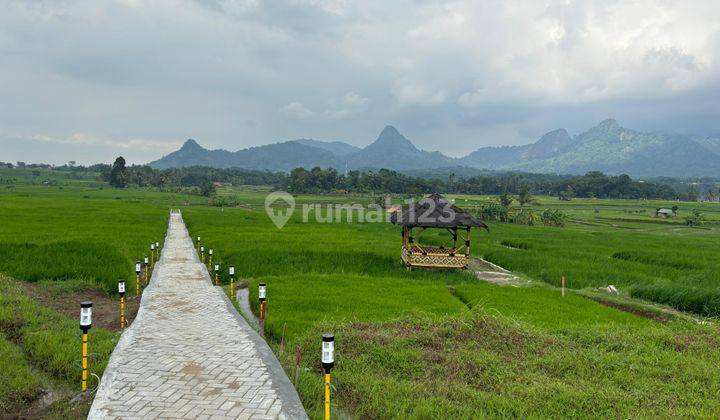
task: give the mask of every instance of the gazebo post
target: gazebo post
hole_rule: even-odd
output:
[[[465,244],[466,246],[466,256],[469,257],[470,255],[470,235],[471,227],[469,226],[467,227],[466,228],[466,232],[467,231]]]
[[[452,228],[453,240],[453,253],[457,248],[457,228],[455,227]]]

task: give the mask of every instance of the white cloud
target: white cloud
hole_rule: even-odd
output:
[[[447,93],[442,89],[436,90],[418,85],[404,85],[397,87],[395,91],[397,98],[401,104],[414,105],[441,105],[447,100]]]
[[[369,99],[358,94],[354,92],[349,92],[342,96],[341,102],[343,106],[350,107],[360,107],[365,105],[368,103]]]
[[[150,2],[131,0],[65,1],[61,2],[4,2],[0,22],[0,116],[0,128],[21,132],[42,132],[59,139],[72,132],[94,133],[108,142],[127,144],[130,138],[156,139],[195,138],[230,150],[302,135],[347,139],[361,145],[369,142],[385,124],[392,122],[407,127],[413,139],[427,150],[453,146],[466,151],[488,142],[518,142],[517,136],[499,137],[496,133],[532,132],[535,138],[559,126],[580,127],[611,115],[627,116],[626,124],[652,128],[675,124],[674,131],[699,128],[718,131],[720,76],[720,4],[713,0],[685,2],[677,0],[586,0],[582,1],[460,0],[435,1],[337,0],[162,0]],[[492,118],[477,118],[478,114],[502,116],[503,131]],[[677,112],[680,100],[694,105]],[[568,107],[583,107],[584,113],[567,112]],[[452,146],[441,142],[444,138],[456,139]],[[159,147],[148,160],[157,158],[163,149]]]
[[[138,151],[157,151],[170,152],[177,149],[181,144],[180,142],[171,140],[146,139],[142,138],[118,139],[108,138],[89,133],[76,132],[66,137],[58,137],[41,134],[35,134],[18,137],[42,142],[58,144],[75,145],[102,146],[117,150],[130,149]]]
[[[308,118],[316,114],[311,110],[306,107],[300,102],[294,101],[282,107],[281,110],[288,116],[294,118]]]

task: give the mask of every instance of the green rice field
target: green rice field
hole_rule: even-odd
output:
[[[257,283],[268,283],[267,337],[292,378],[294,371],[292,356],[297,345],[303,354],[297,389],[311,418],[321,418],[322,387],[318,351],[321,333],[335,332],[337,365],[333,372],[333,411],[353,418],[606,417],[716,417],[720,410],[719,338],[715,317],[720,315],[720,284],[717,240],[720,229],[720,208],[717,203],[683,203],[647,201],[538,198],[532,209],[559,208],[570,218],[565,228],[489,223],[491,232],[473,231],[472,254],[511,270],[523,280],[517,285],[498,286],[480,281],[470,272],[450,270],[406,270],[399,262],[400,229],[388,223],[330,223],[304,222],[298,210],[283,229],[277,229],[264,212],[265,188],[224,187],[218,194],[233,196],[239,206],[214,207],[204,197],[134,188],[118,190],[92,179],[74,179],[52,173],[52,184],[26,174],[0,186],[0,357],[9,368],[0,370],[0,414],[32,413],[41,395],[51,389],[65,396],[41,412],[48,417],[83,417],[68,401],[77,388],[79,369],[77,318],[37,301],[25,284],[51,289],[53,284],[68,284],[63,295],[79,301],[94,288],[113,300],[117,278],[133,278],[133,262],[146,253],[150,241],[162,241],[170,208],[181,208],[190,233],[212,249],[223,268],[223,287],[227,287],[226,265],[235,264],[237,276],[249,284],[251,306],[257,311]],[[120,333],[94,327],[92,371],[99,376]],[[347,195],[298,196],[297,203],[369,203],[372,197]],[[495,198],[475,196],[454,196],[458,205],[472,209]],[[706,224],[687,228],[682,219],[695,208],[704,213]],[[679,205],[679,216],[669,219],[654,218],[654,209]],[[571,288],[563,298],[556,286],[563,275]],[[612,297],[598,288],[616,285],[621,295]],[[441,233],[426,232],[420,240],[441,241]]]

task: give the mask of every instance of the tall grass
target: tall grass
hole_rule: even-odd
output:
[[[335,332],[336,364],[333,375],[335,409],[359,418],[632,418],[715,417],[720,410],[720,375],[715,367],[720,355],[716,327],[688,326],[681,331],[659,327],[627,330],[605,326],[585,326],[557,331],[515,323],[500,315],[488,315],[474,310],[440,319],[413,315],[382,323],[368,322],[316,325],[301,340],[302,348],[317,348],[320,333],[330,330]],[[304,402],[313,418],[322,418],[322,385],[319,357],[305,357],[300,389]]]
[[[0,277],[0,331],[10,340],[18,344],[23,350],[28,360],[36,367],[59,379],[75,381],[79,378],[81,373],[79,345],[81,337],[78,321],[62,315],[49,308],[43,307],[26,295],[13,280]],[[99,328],[93,328],[90,333],[92,341],[90,359],[90,372],[101,375],[118,338],[118,334]]]
[[[0,370],[0,414],[7,414],[17,412],[23,409],[29,404],[33,402],[42,393],[43,387],[42,378],[30,367],[21,349],[0,335],[0,360],[2,360],[2,367]]]
[[[18,192],[0,192],[0,272],[19,279],[34,281],[46,279],[57,280],[80,278],[89,279],[103,284],[108,291],[114,292],[118,278],[130,278],[134,277],[133,263],[148,253],[149,243],[155,241],[162,241],[166,228],[168,209],[153,202],[159,194],[144,192],[148,202],[133,202],[138,195],[137,191],[111,191],[76,187],[50,191],[41,187],[33,187],[27,197]],[[115,194],[123,199],[114,199]]]

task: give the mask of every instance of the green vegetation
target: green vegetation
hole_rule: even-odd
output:
[[[167,221],[167,209],[170,205],[193,201],[192,197],[138,190],[123,191],[111,189],[89,177],[78,176],[73,172],[52,171],[42,168],[29,170],[12,170],[13,178],[6,176],[7,169],[0,170],[5,187],[0,190],[0,335],[0,357],[3,367],[0,371],[0,415],[45,416],[59,418],[84,417],[88,404],[70,405],[67,401],[79,391],[80,365],[80,330],[78,326],[79,302],[89,296],[103,295],[101,291],[115,293],[118,278],[134,278],[133,263],[147,252],[150,241],[162,241]],[[91,329],[90,373],[101,376],[119,335],[96,325]],[[72,302],[41,302],[15,279],[33,282],[35,286]],[[47,408],[35,401],[48,391],[55,402]],[[90,375],[90,389],[98,385],[95,377]],[[115,313],[114,305],[109,312]]]
[[[483,315],[476,310],[438,320],[420,316],[404,317],[389,323],[360,322],[322,325],[311,330],[301,343],[304,349],[317,347],[318,338],[323,331],[332,330],[336,336],[337,367],[334,371],[335,397],[343,409],[361,418],[437,418],[530,417],[553,418],[706,417],[715,416],[720,408],[717,398],[719,376],[715,366],[720,355],[716,328],[686,325],[679,328],[647,325],[627,330],[622,322],[602,321],[599,327],[589,326],[580,321],[560,332],[532,326],[533,317],[522,323],[513,322],[500,315]],[[302,390],[307,405],[318,418],[322,383],[317,377],[314,381],[304,377]],[[320,372],[319,361],[311,360],[307,368]],[[559,297],[541,302],[553,308]]]
[[[21,350],[3,337],[0,337],[0,360],[2,360],[2,370],[0,370],[0,413],[8,413],[20,411],[35,400],[42,392],[42,381],[40,376],[30,368],[29,364]]]
[[[321,332],[335,332],[339,362],[334,372],[337,409],[361,417],[463,417],[482,416],[599,417],[709,415],[720,409],[710,395],[718,392],[718,376],[706,372],[718,359],[715,325],[699,326],[666,315],[664,324],[632,314],[648,312],[627,304],[629,314],[568,292],[564,299],[556,289],[545,287],[515,288],[480,283],[472,276],[459,271],[406,271],[399,263],[399,230],[390,224],[319,224],[309,212],[310,225],[304,223],[298,209],[285,227],[278,231],[263,212],[263,194],[227,189],[221,192],[241,203],[239,209],[192,207],[183,211],[191,233],[213,248],[224,265],[232,261],[241,277],[249,281],[251,306],[257,311],[257,283],[268,283],[267,337],[278,346],[286,326],[286,348],[278,354],[292,373],[292,347],[299,344],[304,354],[298,389],[312,417],[321,416],[320,367],[315,354]],[[523,210],[553,214],[567,225],[562,229],[552,226],[491,223],[491,233],[473,233],[473,252],[522,275],[555,284],[565,275],[571,288],[597,287],[615,283],[625,295],[644,284],[661,284],[665,275],[669,285],[694,284],[701,278],[707,292],[717,288],[715,249],[709,246],[716,234],[713,222],[704,229],[691,229],[675,221],[654,218],[654,209],[669,203],[588,199],[560,200],[539,196]],[[373,197],[300,195],[297,203],[334,202],[368,204]],[[473,209],[494,201],[496,197],[454,196],[458,205]],[[720,212],[708,203],[703,210],[716,222]],[[422,238],[431,242],[443,233],[427,231]],[[679,205],[680,215],[690,210]]]
[[[0,329],[8,339],[19,343],[34,366],[46,372],[55,378],[76,381],[80,376],[80,356],[78,348],[81,332],[78,326],[78,320],[60,315],[55,311],[41,306],[22,292],[16,282],[3,277],[0,281]],[[92,338],[91,373],[102,374],[108,357],[114,347],[117,338],[115,334],[101,328],[91,329]]]
[[[280,341],[283,325],[287,324],[287,339],[293,341],[299,334],[303,333],[319,322],[340,320],[375,321],[392,319],[414,311],[420,310],[427,314],[442,315],[460,312],[465,307],[460,301],[448,293],[446,283],[435,280],[419,281],[394,277],[386,277],[328,274],[322,275],[305,275],[261,277],[262,281],[267,282],[270,293],[282,297],[281,305],[273,306],[268,316],[266,327],[275,340]],[[257,288],[259,281],[255,280],[249,285],[251,293],[251,303],[259,312],[259,305],[257,299]]]
[[[238,279],[249,283],[252,306],[257,309],[257,283],[268,283],[267,337],[290,372],[293,346],[300,345],[303,355],[298,389],[311,417],[320,417],[322,396],[318,353],[320,333],[332,330],[337,336],[337,366],[334,372],[334,410],[365,418],[412,417],[711,417],[719,411],[720,378],[715,368],[720,358],[717,324],[701,325],[670,314],[650,319],[633,314],[645,312],[622,302],[635,296],[703,315],[720,315],[717,238],[720,227],[720,210],[715,203],[680,203],[663,201],[572,198],[571,202],[538,195],[522,206],[522,211],[536,216],[533,225],[490,221],[491,233],[473,231],[472,252],[533,281],[530,287],[498,286],[479,282],[471,273],[456,271],[405,270],[399,262],[400,229],[387,223],[317,223],[312,211],[307,225],[299,208],[284,228],[278,231],[264,212],[264,198],[269,188],[221,186],[211,198],[136,188],[113,189],[91,177],[74,178],[49,171],[53,182],[43,183],[44,175],[18,177],[0,191],[0,254],[0,273],[64,293],[85,293],[86,285],[96,283],[112,294],[118,277],[132,277],[132,262],[145,253],[148,242],[162,239],[169,207],[181,209],[192,236],[201,236],[206,247],[213,247],[226,284],[227,264],[235,264]],[[33,401],[49,386],[77,387],[79,330],[76,318],[39,304],[14,279],[0,281],[0,356],[15,366],[0,373],[0,385],[9,384],[0,395],[2,411],[15,412]],[[118,334],[93,327],[93,373],[101,374]],[[298,195],[296,203],[372,203],[376,194]],[[498,201],[497,197],[453,195],[457,205],[476,211]],[[555,287],[563,275],[571,288],[609,302],[606,306],[568,290],[564,298]],[[683,221],[696,208],[705,218],[701,227],[687,227]],[[678,206],[678,217],[662,219],[653,216],[656,208]],[[595,288],[616,284],[622,295],[613,298]],[[433,243],[444,233],[427,231],[420,239]],[[278,349],[286,325],[286,348]],[[511,215],[520,210],[507,202]]]
[[[31,281],[47,279],[56,280],[83,278],[104,284],[108,291],[114,291],[119,278],[134,278],[133,263],[149,252],[150,241],[162,241],[167,221],[167,209],[170,203],[183,203],[184,197],[136,190],[123,191],[108,189],[69,186],[64,189],[48,186],[33,187],[22,185],[3,194],[0,203],[0,216],[3,222],[0,232],[0,272],[15,278]]]
[[[447,178],[434,177],[429,179],[408,176],[393,170],[381,169],[376,172],[349,171],[346,175],[341,175],[333,168],[325,169],[317,167],[310,170],[296,168],[291,171],[285,184],[289,192],[298,193],[326,193],[340,190],[354,192],[374,192],[408,194],[429,193],[440,191],[467,194],[517,194],[517,201],[522,206],[533,203],[533,193],[557,196],[567,200],[573,197],[627,198],[672,198],[680,196],[670,186],[658,183],[633,181],[628,175],[608,176],[600,172],[590,172],[582,176],[517,173],[501,173],[476,176],[456,179],[453,173]],[[507,208],[510,203],[503,199],[502,204]]]

